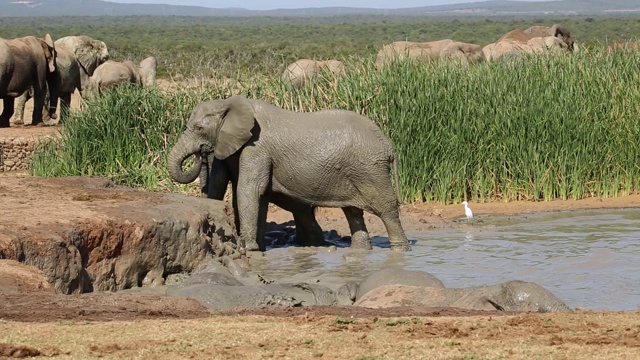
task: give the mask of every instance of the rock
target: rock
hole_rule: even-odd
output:
[[[360,299],[368,292],[378,287],[386,285],[406,285],[424,287],[428,287],[443,288],[444,286],[442,282],[434,276],[428,273],[420,271],[413,271],[401,269],[382,269],[372,273],[363,280],[359,285],[356,295],[356,299]]]
[[[202,260],[212,256],[211,240],[216,236],[232,237],[234,227],[229,222],[225,211],[226,203],[198,197],[177,194],[144,192],[117,185],[105,178],[94,177],[43,178],[27,176],[3,177],[0,192],[5,212],[0,227],[0,258],[14,259],[40,269],[57,292],[65,294],[95,291],[115,291],[143,285],[144,278],[148,284],[160,285],[166,275],[184,272],[192,272]]]
[[[13,260],[0,260],[0,294],[15,294],[35,292],[54,292],[53,287],[48,283],[47,279],[43,273],[35,267],[29,266]]]
[[[169,288],[166,295],[193,298],[213,309],[220,310],[227,310],[235,308],[251,308],[274,305],[293,306],[328,305],[336,304],[336,297],[332,290],[326,287],[317,284],[275,284],[248,286],[236,286],[201,284],[186,286],[182,288]]]

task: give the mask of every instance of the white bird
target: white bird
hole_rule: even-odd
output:
[[[463,201],[462,203],[464,206],[465,210],[465,214],[467,218],[468,221],[473,219],[473,214],[472,210],[468,207],[468,203],[467,201]]]

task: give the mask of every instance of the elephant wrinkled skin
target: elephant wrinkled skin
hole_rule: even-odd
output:
[[[56,79],[58,86],[60,101],[60,107],[62,112],[66,112],[71,103],[71,97],[77,88],[82,98],[86,97],[85,90],[88,86],[90,78],[98,66],[108,60],[109,56],[108,50],[106,44],[101,41],[93,39],[87,36],[82,35],[80,36],[67,36],[59,39],[54,42],[57,55],[56,60],[57,73]],[[18,99],[14,120],[15,124],[23,123],[23,116],[25,104],[33,95],[33,87],[30,90],[23,93]],[[62,121],[64,117],[61,113],[60,121]],[[44,117],[48,114],[43,113]]]
[[[356,113],[343,110],[329,110],[307,113],[289,111],[260,100],[250,100],[242,96],[233,96],[227,99],[212,100],[201,103],[193,110],[187,127],[169,154],[168,168],[172,179],[180,183],[191,183],[201,174],[202,160],[196,161],[196,166],[185,172],[182,168],[183,162],[193,155],[203,160],[212,154],[224,165],[231,177],[236,220],[239,227],[240,247],[249,250],[265,250],[264,238],[268,203],[278,199],[286,199],[289,209],[302,209],[320,206],[342,208],[349,223],[353,243],[370,245],[369,235],[364,222],[363,209],[381,218],[386,227],[393,251],[410,249],[399,219],[398,198],[390,178],[392,164],[397,179],[396,155],[390,141],[373,121]]]
[[[37,125],[43,122],[42,110],[45,106],[47,91],[49,92],[51,102],[54,106],[49,108],[50,114],[55,114],[55,105],[58,99],[58,89],[56,81],[56,53],[54,44],[50,35],[46,34],[44,39],[28,36],[9,40],[0,38],[0,95],[3,99],[4,107],[0,119],[0,127],[10,127],[10,119],[14,113],[14,102],[16,98],[33,87],[34,97],[34,110],[32,116],[32,125]]]
[[[405,58],[420,60],[426,62],[436,60],[450,60],[457,61],[465,65],[478,62],[484,59],[481,45],[460,42],[449,39],[437,40],[439,41],[421,42],[397,41],[384,46],[378,53],[376,60],[376,67],[381,68],[387,64],[397,59],[401,60]]]
[[[98,66],[90,80],[90,91],[89,96],[102,94],[106,90],[115,87],[120,84],[125,83],[129,83],[141,86],[150,87],[154,85],[156,77],[157,61],[155,57],[151,56],[144,59],[138,64],[128,61],[120,62],[109,60]]]
[[[322,61],[306,59],[301,59],[289,65],[282,75],[282,81],[295,87],[299,87],[318,77],[325,72],[330,76],[336,78],[345,75],[345,66],[341,61],[333,60]]]

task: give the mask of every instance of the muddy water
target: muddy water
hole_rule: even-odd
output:
[[[386,267],[399,267],[430,272],[442,280],[447,287],[462,287],[489,284],[516,279],[535,282],[550,290],[570,306],[598,310],[640,310],[640,210],[579,211],[541,214],[523,217],[477,219],[469,224],[464,221],[456,223],[450,228],[420,233],[408,234],[414,251],[404,254],[391,253],[388,249],[388,238],[374,238],[375,250],[368,252],[345,249],[311,248],[270,249],[262,260],[254,262],[255,269],[265,277],[282,279],[303,273],[336,275],[357,281],[374,270]]]

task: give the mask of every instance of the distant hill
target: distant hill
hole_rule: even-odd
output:
[[[403,16],[414,15],[420,16],[437,15],[475,15],[490,16],[516,14],[571,15],[612,14],[640,14],[640,0],[565,0],[541,2],[533,2],[498,0],[461,4],[398,9],[381,9],[337,7],[294,9],[283,9],[263,11],[256,11],[239,8],[220,9],[194,6],[183,6],[152,4],[124,4],[98,0],[0,0],[0,17],[67,16],[132,16],[136,15],[157,16],[235,16],[250,17],[254,16],[293,17],[333,16],[338,15],[399,15]]]

